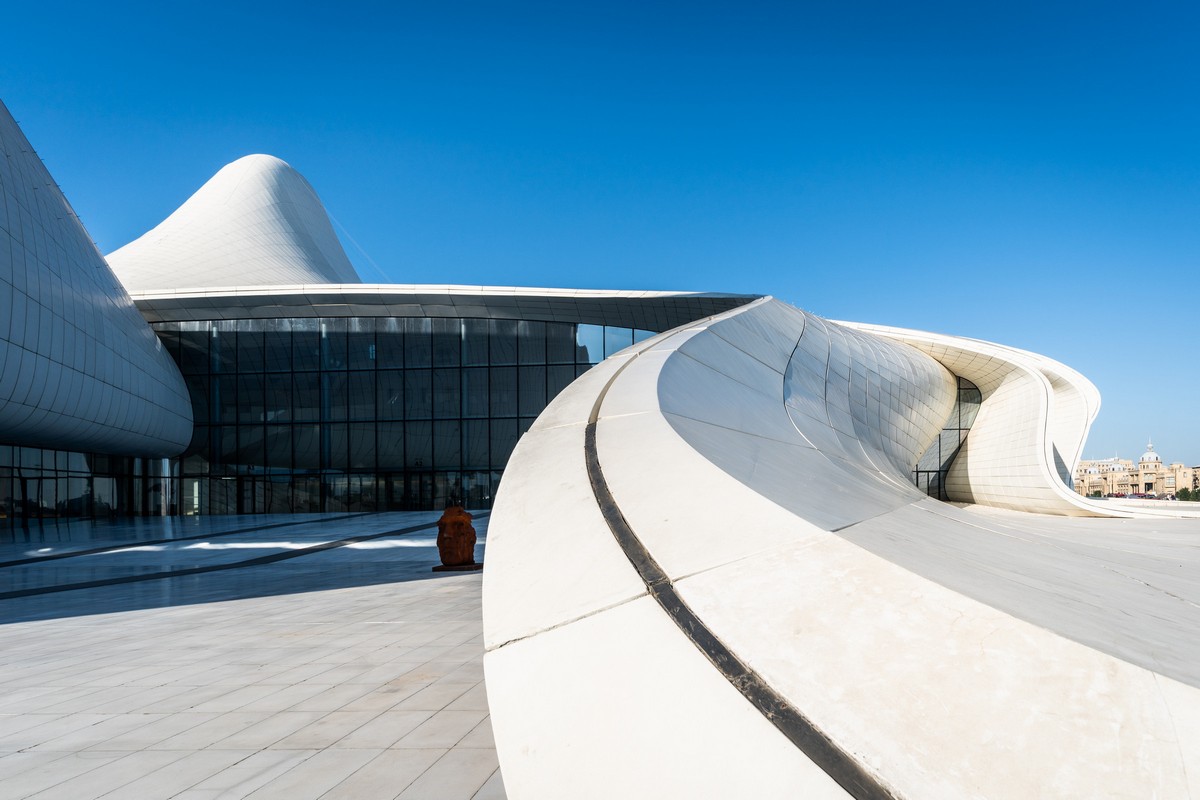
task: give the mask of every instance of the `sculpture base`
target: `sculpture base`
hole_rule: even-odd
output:
[[[463,571],[478,571],[483,569],[483,563],[472,563],[474,564],[454,565],[437,565],[432,568],[432,572]]]

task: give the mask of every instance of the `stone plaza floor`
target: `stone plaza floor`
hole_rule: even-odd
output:
[[[166,519],[0,530],[0,797],[6,800],[220,798],[489,800],[504,797],[489,721],[482,669],[480,573],[431,573],[437,558],[434,512]],[[487,519],[477,517],[477,560],[482,560]]]

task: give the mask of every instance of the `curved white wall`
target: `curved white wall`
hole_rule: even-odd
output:
[[[177,368],[104,261],[71,208],[7,109],[0,103],[0,281],[0,443],[158,457],[178,454],[191,439],[192,415],[187,390]]]
[[[238,286],[357,283],[361,282],[332,228],[327,213],[312,186],[286,162],[269,155],[249,155],[225,166],[162,223],[136,240],[108,255],[108,261],[126,289],[132,292]]]
[[[1200,554],[1184,549],[1200,530],[1193,520],[1076,520],[993,510],[971,511],[926,498],[907,482],[906,468],[943,424],[954,394],[945,370],[916,349],[817,319],[775,301],[762,301],[665,334],[612,357],[577,380],[550,405],[512,454],[491,518],[484,588],[485,668],[493,725],[507,792],[515,800],[567,797],[981,797],[1186,796],[1200,792],[1200,775],[1188,754],[1200,752],[1200,643],[1181,633],[1200,626]],[[991,393],[1001,398],[1011,370],[996,359]],[[1047,403],[1024,408],[1052,428]],[[1086,386],[1063,405],[1086,408]]]

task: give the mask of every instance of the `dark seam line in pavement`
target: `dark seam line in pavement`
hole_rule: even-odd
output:
[[[26,589],[0,593],[0,600],[11,599],[46,594],[168,578],[181,577],[269,564],[300,557],[365,541],[412,533],[437,527],[435,522],[388,531],[327,542],[301,549],[272,554],[242,561],[187,568],[178,570],[127,576],[107,579]],[[481,512],[473,515],[476,520],[488,516],[491,512]]]
[[[367,515],[372,512],[357,513],[319,519],[276,523],[227,531],[178,537],[124,542],[82,550],[77,550],[32,557],[4,562],[0,562],[0,568],[26,565],[78,556],[92,555],[151,545],[215,538],[297,525],[336,522]]]
[[[752,705],[814,763],[856,800],[897,800],[900,796],[869,772],[850,754],[837,745],[797,708],[724,645],[680,597],[670,579],[629,525],[612,495],[599,462],[596,441],[596,430],[600,407],[610,387],[638,353],[614,373],[598,397],[585,428],[584,452],[587,472],[595,500],[611,532],[646,586],[648,592],[684,634]]]

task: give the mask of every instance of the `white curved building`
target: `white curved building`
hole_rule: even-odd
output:
[[[155,228],[107,256],[109,264],[129,292],[241,286],[360,283],[360,279],[341,246],[322,203],[308,181],[283,160],[262,154],[246,156],[223,167],[179,208]]]
[[[515,450],[491,520],[484,589],[485,667],[493,723],[508,795],[517,800],[558,797],[1186,797],[1200,791],[1200,581],[1199,522],[1186,519],[1078,519],[1106,513],[1105,506],[1071,497],[1055,464],[1073,465],[1097,404],[1091,384],[1056,362],[988,343],[833,323],[768,299],[671,331],[610,358],[575,382],[550,405]],[[953,419],[966,375],[982,395],[962,448],[947,469],[949,491],[974,505],[940,503],[913,486],[910,469]]]
[[[0,239],[0,443],[164,458],[181,452],[192,436],[192,412],[188,394],[177,368],[104,261],[58,187],[4,105],[0,104]]]

